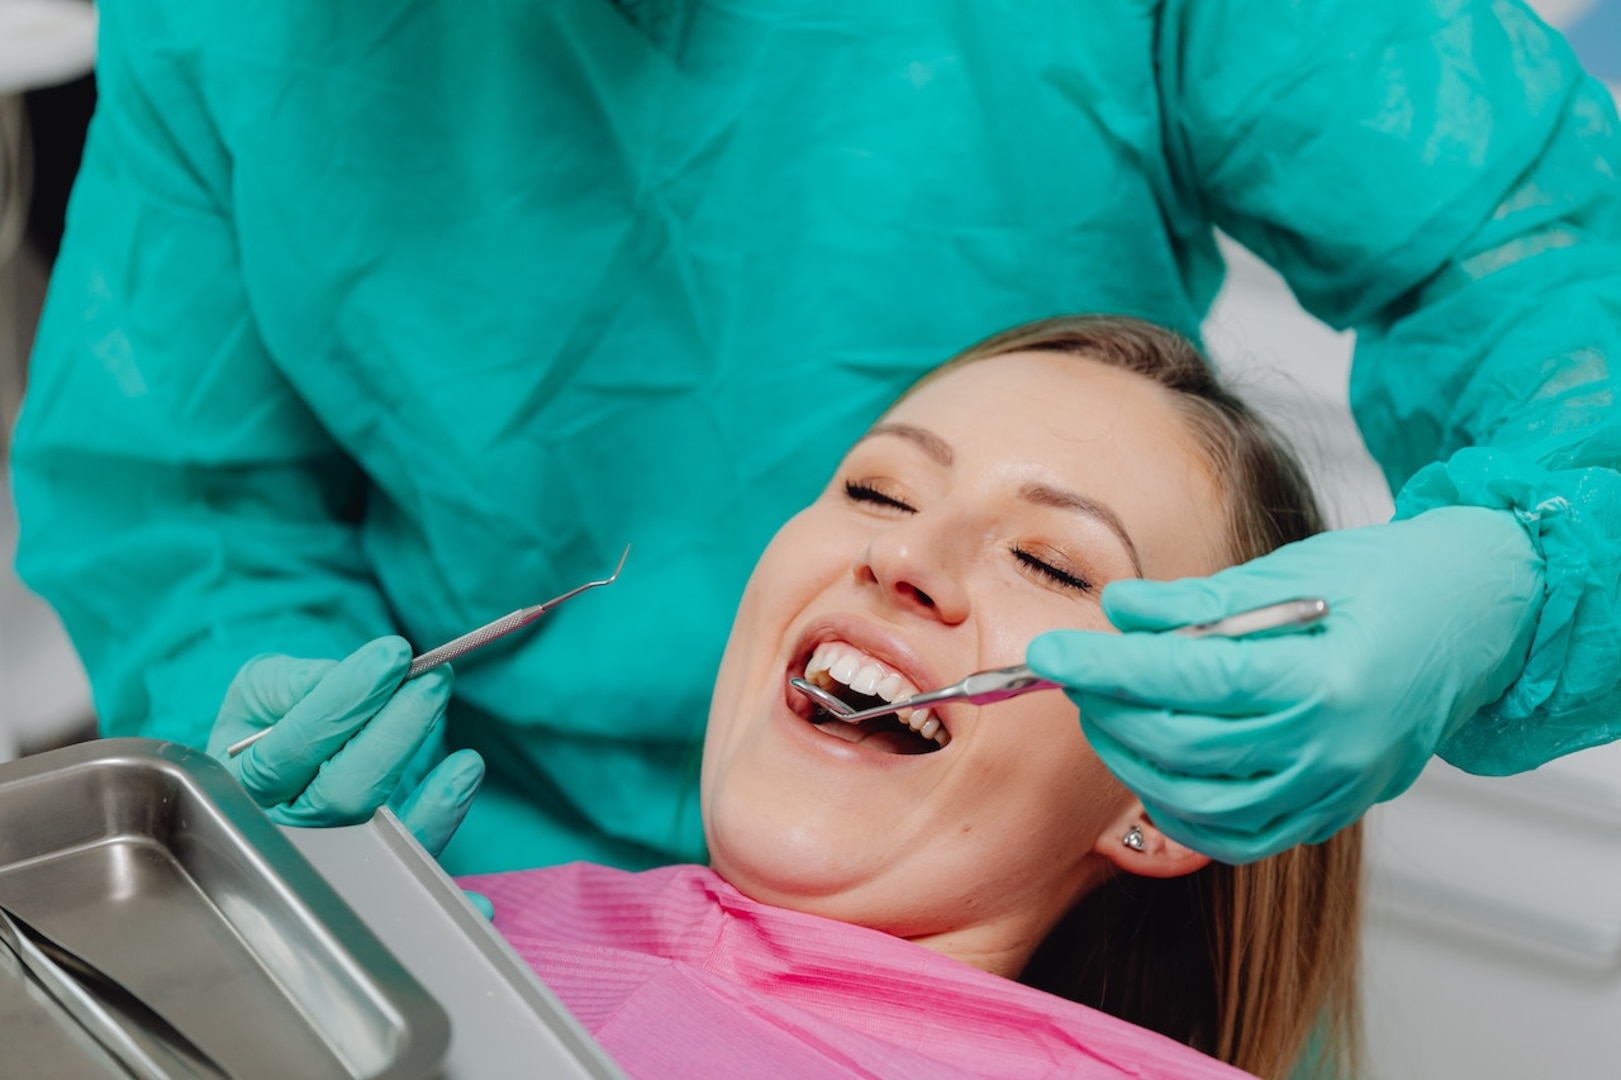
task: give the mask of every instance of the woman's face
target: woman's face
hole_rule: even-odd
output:
[[[1020,663],[1032,637],[1060,626],[1109,630],[1098,601],[1103,585],[1121,577],[1172,578],[1207,574],[1223,565],[1224,518],[1218,493],[1167,392],[1135,375],[1070,355],[1026,351],[974,362],[938,378],[903,401],[850,450],[825,492],[779,531],[759,561],[744,594],[718,676],[705,747],[701,796],[713,867],[743,892],[764,901],[883,930],[1013,976],[1054,922],[1110,868],[1093,846],[1129,827],[1137,804],[1088,749],[1071,703],[1060,692],[1039,692],[986,707],[952,704],[915,719],[923,734],[890,719],[857,726],[826,720],[788,681],[806,674],[848,699],[861,691],[891,700],[953,682],[974,671]]]

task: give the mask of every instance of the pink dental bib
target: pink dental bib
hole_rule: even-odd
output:
[[[688,864],[635,874],[586,863],[547,869],[463,878],[460,884],[489,896],[495,907],[494,924],[630,1076],[781,1077],[866,1076],[890,1078],[1005,1077],[1229,1078],[1247,1075],[1183,1045],[1111,1016],[1002,978],[880,932],[759,903],[744,896],[708,869]]]

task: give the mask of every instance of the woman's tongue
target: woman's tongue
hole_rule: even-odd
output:
[[[850,724],[830,717],[825,721],[817,724],[820,730],[848,742],[862,744],[886,753],[905,755],[914,755],[928,752],[933,744],[907,729],[903,730],[902,725],[892,718],[880,718],[857,724]]]

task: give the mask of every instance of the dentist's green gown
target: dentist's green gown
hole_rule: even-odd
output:
[[[424,648],[609,570],[624,543],[636,545],[620,584],[570,602],[524,640],[459,664],[448,741],[484,752],[491,776],[445,861],[459,871],[584,858],[630,866],[701,856],[696,790],[706,694],[746,572],[776,525],[813,496],[850,439],[923,370],[990,331],[1055,312],[1136,312],[1194,333],[1222,277],[1211,227],[1220,226],[1278,267],[1310,312],[1360,335],[1351,391],[1364,434],[1405,504],[1510,504],[1540,518],[1548,587],[1533,654],[1503,705],[1442,748],[1464,768],[1506,772],[1621,734],[1621,413],[1613,367],[1621,353],[1621,145],[1613,102],[1553,33],[1511,0],[1021,0],[620,0],[268,0],[258,3],[104,0],[97,111],[13,452],[22,575],[59,610],[88,668],[103,729],[202,743],[239,664],[262,651],[335,657],[390,631]]]

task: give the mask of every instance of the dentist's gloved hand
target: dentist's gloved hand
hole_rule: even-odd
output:
[[[383,637],[366,644],[341,662],[267,654],[246,662],[232,682],[209,739],[208,752],[222,763],[275,822],[296,826],[333,826],[363,822],[393,797],[418,750],[442,725],[453,679],[448,668],[436,669],[403,683],[412,656],[408,644],[399,637]],[[438,855],[459,825],[485,773],[479,754],[465,749],[443,759],[397,804],[397,815],[429,852]],[[233,759],[225,748],[267,726],[274,730]]]
[[[1118,581],[1104,589],[1103,610],[1122,634],[1057,630],[1034,639],[1026,653],[1029,666],[1067,689],[1095,753],[1140,798],[1155,825],[1168,836],[1224,862],[1246,863],[1303,843],[1321,842],[1412,783],[1443,740],[1511,685],[1523,667],[1542,602],[1542,563],[1523,528],[1509,511],[1450,506],[1394,523],[1322,534],[1205,578],[1172,582]],[[1311,632],[1240,639],[1154,633],[1295,597],[1324,597],[1331,614]]]

